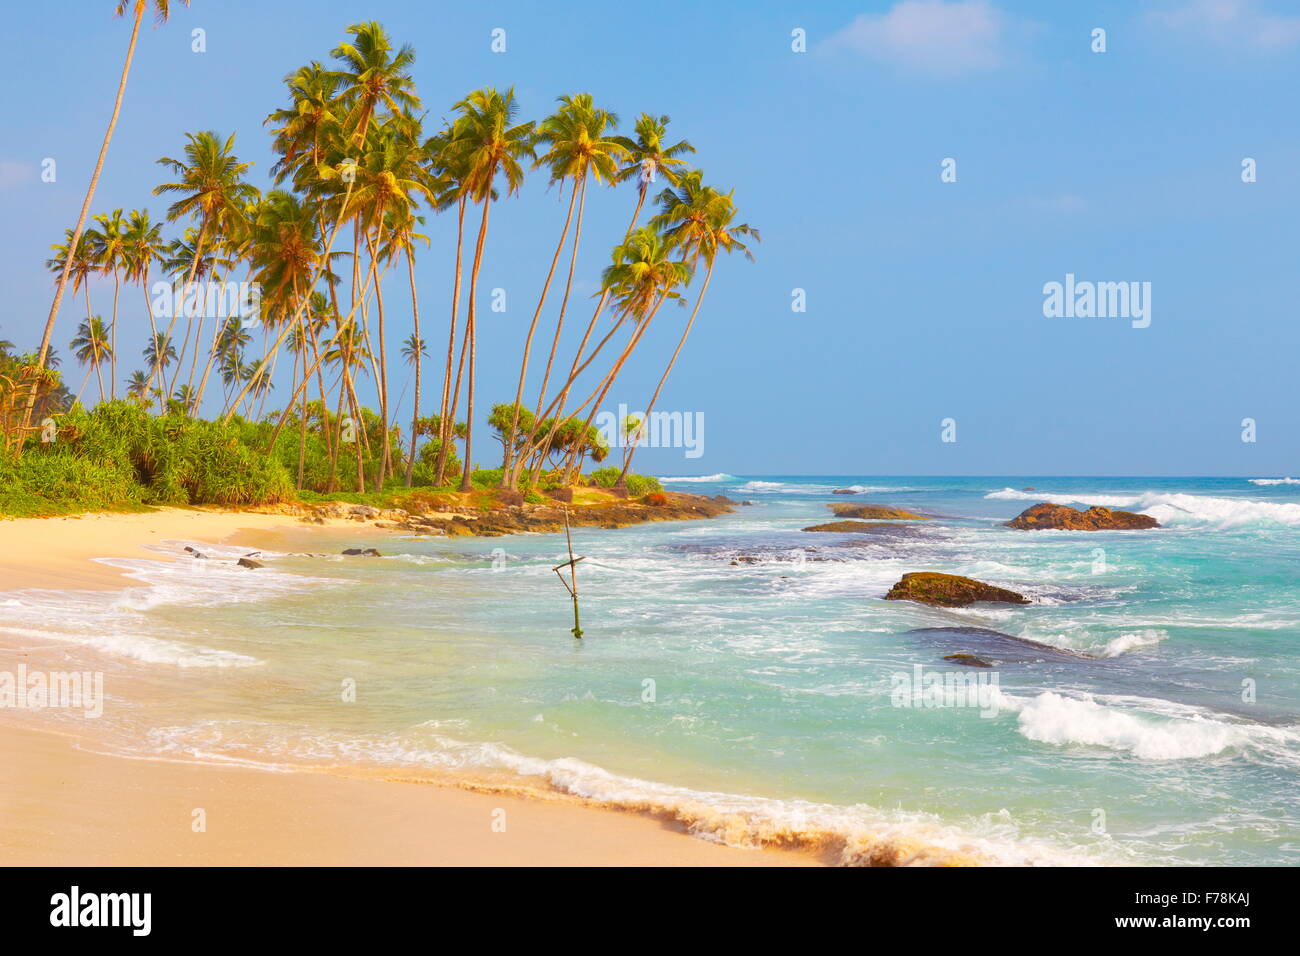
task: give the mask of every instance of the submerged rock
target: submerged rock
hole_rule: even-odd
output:
[[[895,526],[863,521],[843,520],[803,528],[802,531],[809,532],[854,533],[869,533],[884,528],[891,528]]]
[[[849,495],[858,494],[859,492],[853,489],[849,488],[843,489],[836,489],[831,493],[838,495]]]
[[[363,549],[359,548],[350,548],[342,550],[341,554],[348,556],[381,556],[379,550],[372,548]]]
[[[980,658],[966,653],[956,653],[943,656],[943,660],[951,661],[960,665],[981,668],[990,668],[994,666],[991,663]]]
[[[859,504],[832,504],[828,506],[837,517],[846,518],[858,518],[878,520],[932,520],[926,516],[915,514],[906,510],[875,505]]]
[[[237,566],[252,569],[258,569],[266,566],[262,563],[248,557],[241,557],[236,561]]]
[[[1047,502],[1031,506],[1004,526],[1022,530],[1060,529],[1065,530],[1137,530],[1161,527],[1152,516],[1098,506],[1094,506],[1082,512],[1070,507]]]
[[[1018,593],[961,576],[931,572],[912,572],[904,575],[885,596],[885,600],[908,600],[933,606],[948,607],[959,607],[979,602],[1030,604],[1029,600]]]

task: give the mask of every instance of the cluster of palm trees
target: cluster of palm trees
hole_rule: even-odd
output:
[[[65,285],[86,293],[86,315],[71,346],[104,399],[117,397],[119,294],[124,283],[144,289],[148,326],[143,369],[129,375],[127,395],[140,401],[196,415],[216,372],[222,384],[221,415],[261,417],[277,364],[288,362],[292,375],[273,429],[272,446],[291,420],[299,430],[299,483],[308,428],[317,431],[331,457],[331,485],[339,453],[368,414],[379,416],[369,475],[355,454],[359,491],[398,477],[411,484],[421,434],[436,439],[431,481],[446,484],[453,445],[463,441],[461,490],[472,487],[480,281],[494,205],[517,195],[531,171],[545,171],[549,186],[569,193],[564,219],[522,341],[517,390],[506,414],[493,416],[503,439],[502,487],[535,486],[549,468],[551,481],[572,482],[594,443],[592,421],[664,303],[694,304],[645,411],[651,411],[698,315],[719,252],[743,251],[756,230],[737,222],[732,194],[708,186],[683,157],[695,151],[688,142],[670,143],[667,116],[641,114],[630,137],[618,135],[619,118],[585,93],[561,96],[553,113],[539,121],[520,121],[514,90],[480,89],[462,98],[437,129],[429,130],[410,71],[416,55],[409,46],[395,47],[378,22],[351,25],[327,64],[315,61],[285,77],[289,103],[266,118],[274,139],[273,188],[263,193],[245,179],[250,164],[238,160],[234,139],[209,132],[188,133],[182,157],[159,159],[171,179],[153,191],[172,198],[166,221],[182,225],[182,235],[167,243],[145,210],[96,216],[94,229],[71,229],[48,266],[61,277],[50,327]],[[576,351],[561,355],[562,333],[571,308],[588,194],[631,182],[636,195],[627,228],[617,237]],[[457,233],[437,411],[422,416],[427,352],[415,267],[428,213],[447,213]],[[399,349],[415,375],[409,434],[394,421],[386,284],[408,284],[414,330]],[[205,289],[239,279],[261,290],[254,314],[212,314]],[[92,314],[87,288],[92,276],[114,281],[110,320]],[[197,308],[158,309],[148,290],[162,276],[177,294],[167,300]],[[369,376],[378,413],[362,408],[357,381]],[[629,473],[636,440],[623,451],[622,474]],[[155,0],[152,7],[165,20],[168,4]]]

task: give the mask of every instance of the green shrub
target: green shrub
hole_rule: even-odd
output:
[[[657,477],[629,474],[626,479],[626,486],[631,497],[639,497],[651,493],[664,491]]]

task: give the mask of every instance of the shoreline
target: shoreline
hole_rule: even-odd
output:
[[[477,781],[356,768],[284,770],[101,753],[59,730],[6,719],[0,756],[11,770],[0,782],[0,863],[11,865],[660,865],[745,866],[825,865],[814,850],[736,848],[696,837],[666,815],[538,790],[530,795],[528,784],[492,786]],[[152,541],[176,539],[215,544],[244,544],[271,533],[324,530],[375,533],[374,523],[334,517],[305,524],[290,514],[231,510],[170,508],[138,513],[14,519],[0,523],[0,579],[5,589],[112,590],[134,586],[127,573],[95,558],[170,559],[144,548]],[[195,833],[192,814],[203,809],[207,829]]]

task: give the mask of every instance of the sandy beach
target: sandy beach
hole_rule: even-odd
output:
[[[129,758],[98,753],[94,739],[78,739],[41,728],[39,714],[21,713],[22,726],[5,714],[0,752],[8,771],[0,779],[0,865],[695,865],[718,866],[817,865],[820,861],[809,854],[771,850],[743,850],[710,843],[685,834],[676,824],[644,815],[500,793],[483,793],[448,785],[316,772],[277,772],[251,768]],[[143,546],[169,538],[256,546],[259,533],[306,528],[283,515],[211,510],[167,509],[149,513],[0,521],[0,588],[105,589],[131,585],[118,570],[91,560],[97,557],[156,557]],[[203,829],[195,829],[196,811],[202,811]],[[0,670],[18,664],[0,660]]]

